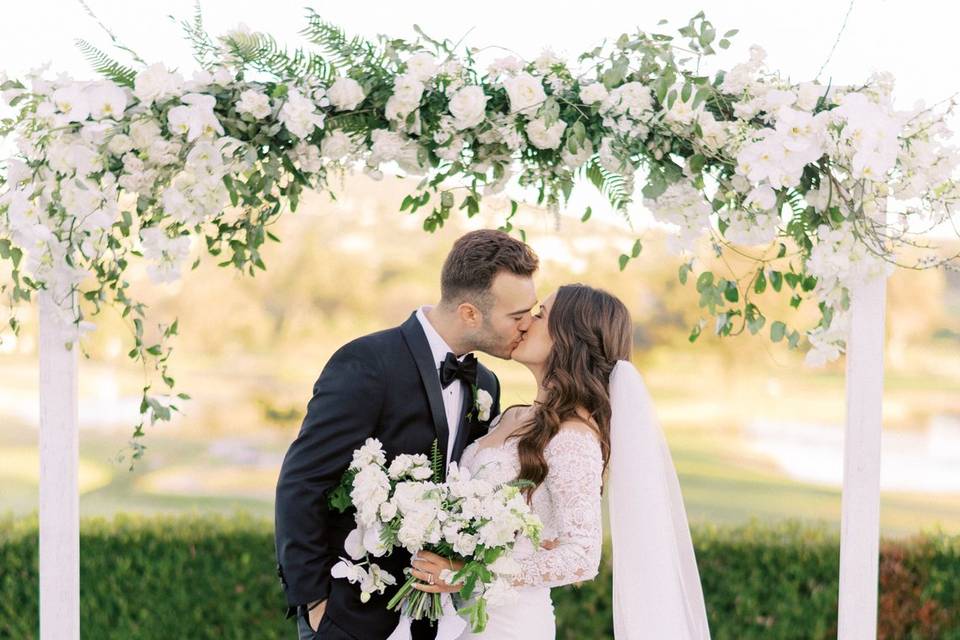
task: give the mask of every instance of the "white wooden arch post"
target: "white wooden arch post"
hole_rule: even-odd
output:
[[[79,603],[80,588],[79,579],[78,392],[78,345],[68,350],[65,345],[68,337],[57,317],[56,303],[70,292],[52,290],[39,292],[39,394],[40,408],[39,449],[40,453],[39,516],[40,636],[42,640],[80,640]]]
[[[886,277],[879,277],[852,290],[850,328],[847,344],[846,381],[847,418],[844,442],[844,468],[842,500],[838,632],[838,640],[874,640],[877,632],[880,511],[881,424],[884,365],[884,345]]]

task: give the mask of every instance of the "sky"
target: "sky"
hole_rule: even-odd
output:
[[[960,4],[925,0],[855,0],[852,6],[846,0],[793,2],[779,0],[701,1],[572,3],[494,0],[463,4],[437,1],[379,2],[355,0],[340,2],[319,2],[309,5],[329,21],[340,25],[349,33],[372,37],[382,33],[397,37],[414,37],[412,25],[418,24],[431,36],[460,40],[473,47],[503,47],[531,59],[547,48],[571,58],[608,38],[614,39],[625,31],[677,28],[703,8],[720,33],[737,27],[733,46],[718,59],[717,65],[727,68],[747,58],[748,46],[759,43],[768,53],[768,67],[797,82],[814,79],[825,65],[819,81],[843,84],[863,82],[875,71],[891,71],[897,79],[896,100],[901,108],[911,108],[918,99],[933,104],[960,90],[955,50]],[[47,61],[53,72],[62,71],[79,78],[94,76],[73,41],[82,37],[107,50],[110,42],[77,0],[35,0],[6,4],[0,28],[0,69],[14,77]],[[178,20],[193,16],[194,0],[87,0],[94,13],[147,62],[161,61],[189,72],[194,68],[189,48],[172,16]],[[304,44],[297,34],[305,23],[304,0],[204,0],[201,4],[208,31],[217,36],[242,23],[292,45]],[[588,205],[604,210],[600,196],[578,188],[569,209],[581,210]],[[849,10],[849,18],[835,50],[831,52]],[[668,26],[656,27],[662,17],[670,21]]]

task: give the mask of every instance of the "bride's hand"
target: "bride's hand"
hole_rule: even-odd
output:
[[[413,568],[412,575],[421,582],[411,585],[415,589],[429,593],[451,593],[460,591],[462,584],[450,585],[440,578],[441,571],[448,570],[455,573],[464,566],[463,562],[443,557],[428,551],[420,551],[414,557],[412,563]]]
[[[557,538],[552,540],[546,540],[541,542],[541,546],[543,549],[550,550],[555,548],[558,546],[558,542]]]

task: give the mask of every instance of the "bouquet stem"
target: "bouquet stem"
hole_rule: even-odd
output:
[[[414,589],[413,586],[417,581],[416,577],[410,576],[388,603],[387,608],[391,610],[399,610],[413,620],[419,620],[425,618],[436,622],[441,617],[443,612],[439,594],[428,593]]]

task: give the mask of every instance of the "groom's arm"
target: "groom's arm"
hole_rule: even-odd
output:
[[[275,528],[278,568],[288,604],[293,607],[327,599],[330,589],[330,569],[337,560],[337,550],[330,545],[329,525],[331,516],[327,504],[327,493],[338,484],[356,449],[372,436],[378,423],[384,390],[384,379],[377,354],[364,340],[349,343],[332,356],[315,384],[299,434],[288,450],[281,468],[276,491]]]

